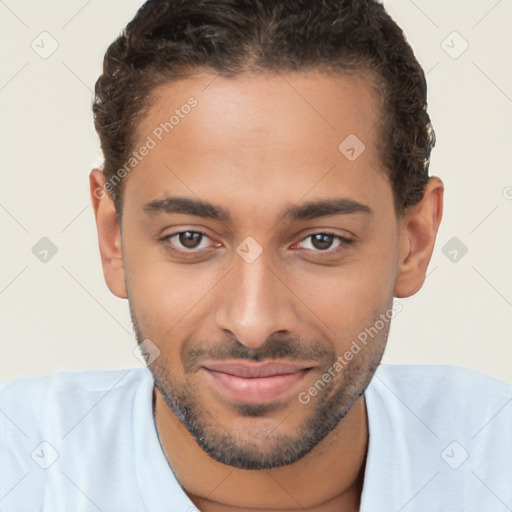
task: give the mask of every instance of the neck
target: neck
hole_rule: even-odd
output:
[[[204,452],[170,409],[159,392],[155,388],[155,420],[161,444],[170,465],[180,484],[197,507],[204,512],[258,511],[273,512],[298,510],[312,512],[358,512],[363,484],[365,461],[368,442],[368,426],[364,395],[356,402],[347,415],[330,434],[302,459],[290,465],[268,470],[243,470],[217,462]]]

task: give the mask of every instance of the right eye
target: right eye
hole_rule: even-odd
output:
[[[194,231],[183,231],[168,235],[161,240],[167,244],[170,244],[174,250],[184,252],[192,252],[208,248],[208,242],[209,238],[205,233]]]

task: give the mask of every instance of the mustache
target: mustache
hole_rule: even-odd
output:
[[[243,360],[257,362],[268,360],[311,361],[319,362],[322,366],[332,364],[337,358],[336,352],[328,343],[319,341],[304,342],[299,337],[287,334],[283,335],[276,333],[267,338],[259,347],[249,347],[240,342],[236,337],[230,337],[213,345],[209,343],[194,343],[189,340],[184,344],[182,351],[182,358],[186,372],[200,366],[202,361]]]

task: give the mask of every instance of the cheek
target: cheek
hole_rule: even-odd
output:
[[[130,248],[126,246],[126,254],[130,255],[125,262],[125,269],[130,302],[132,310],[137,319],[140,329],[148,338],[162,341],[168,337],[173,337],[177,330],[183,331],[191,321],[197,326],[201,315],[208,314],[203,305],[207,302],[209,293],[215,286],[222,275],[221,270],[213,267],[209,270],[186,265],[180,266],[171,263],[163,258],[161,254],[156,256],[150,250],[145,253],[142,249],[130,252]]]
[[[312,275],[305,273],[297,281],[296,288],[301,290],[300,296],[328,329],[327,335],[334,339],[338,339],[343,345],[347,344],[366,328],[372,325],[381,313],[385,313],[392,306],[394,284],[397,271],[397,245],[390,236],[386,241],[382,241],[374,248],[370,247],[345,265],[323,270]]]

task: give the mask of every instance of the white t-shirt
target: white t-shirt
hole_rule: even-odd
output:
[[[116,371],[60,372],[48,378],[19,379],[2,386],[0,396],[0,511],[5,512],[140,512],[190,512],[196,510],[174,476],[160,445],[152,413],[152,376],[146,368]],[[361,508],[362,512],[504,512],[512,510],[512,388],[506,384],[461,368],[446,366],[402,365],[381,365],[365,394],[369,420],[370,439]]]

